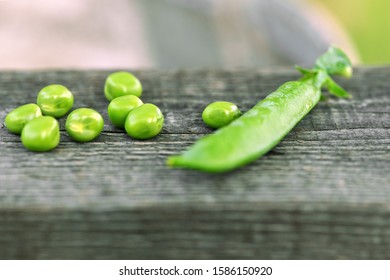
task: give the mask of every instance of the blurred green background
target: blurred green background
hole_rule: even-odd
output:
[[[106,0],[46,0],[24,1],[0,0],[0,69],[75,68],[132,68],[241,67],[260,67],[280,65],[309,65],[332,43],[340,46],[346,51],[355,64],[382,64],[390,65],[389,37],[390,25],[390,0],[203,0],[115,0],[115,5]]]
[[[328,8],[331,13],[335,16],[348,32],[360,55],[361,63],[366,64],[386,64],[390,63],[390,18],[389,14],[390,10],[390,0],[309,0],[322,5]]]

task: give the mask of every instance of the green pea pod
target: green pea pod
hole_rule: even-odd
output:
[[[287,133],[319,102],[321,95],[321,87],[328,87],[329,92],[340,97],[351,97],[330,78],[328,74],[340,74],[351,73],[351,63],[346,55],[339,49],[332,47],[318,59],[314,69],[298,68],[305,75],[300,81],[291,81],[284,84],[235,121],[215,132],[200,139],[186,151],[180,155],[168,158],[167,164],[173,167],[189,168],[209,172],[226,172],[247,164],[267,153],[280,142]]]

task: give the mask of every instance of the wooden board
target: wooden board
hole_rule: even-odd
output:
[[[0,259],[373,259],[390,258],[390,81],[390,68],[358,68],[351,80],[337,80],[355,97],[349,101],[332,98],[320,103],[273,151],[248,166],[227,174],[208,174],[188,170],[170,169],[165,165],[166,158],[183,150],[203,135],[212,132],[202,123],[201,112],[208,103],[218,100],[234,101],[244,112],[284,82],[300,77],[293,70],[281,68],[270,70],[246,69],[238,70],[134,71],[144,85],[143,101],[156,104],[165,114],[165,125],[162,133],[152,140],[136,141],[112,126],[107,117],[107,102],[103,93],[104,78],[112,71],[62,71],[0,72]],[[22,145],[18,136],[10,134],[3,125],[6,114],[15,107],[35,101],[37,93],[44,86],[52,83],[64,84],[73,92],[75,97],[74,108],[91,107],[103,114],[106,123],[103,134],[91,143],[74,143],[64,130],[65,118],[60,119],[61,130],[61,143],[54,151],[46,153],[29,152]]]

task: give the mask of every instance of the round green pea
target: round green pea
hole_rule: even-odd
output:
[[[105,86],[104,90],[106,98],[110,101],[120,96],[129,95],[134,95],[140,97],[142,93],[142,86],[139,80],[132,74],[128,72],[122,71],[112,73],[108,76],[105,82]]]
[[[20,134],[26,123],[30,121],[35,118],[42,116],[41,110],[40,109],[38,105],[31,103],[19,107],[15,109],[8,113],[5,119],[5,125],[7,128],[11,133]]]
[[[202,118],[206,125],[212,128],[216,129],[224,126],[228,124],[237,118],[242,114],[236,105],[230,102],[222,101],[215,101],[217,102],[210,103],[204,110],[202,114]]]
[[[152,104],[146,103],[132,110],[128,115],[126,119],[125,125],[125,129],[128,135],[136,139],[148,139],[153,137],[159,134],[163,126],[164,121],[164,117],[162,113],[158,107]]]
[[[60,138],[60,133],[58,121],[54,118],[50,116],[40,116],[29,121],[24,127],[21,133],[21,137],[22,143],[26,148],[32,151],[41,152],[49,151],[55,148],[59,144]]]
[[[114,99],[109,103],[108,108],[108,114],[109,118],[114,125],[119,128],[124,129],[124,125],[127,117],[130,111],[142,105],[143,103],[137,96],[131,95],[126,95],[124,96],[118,97]]]
[[[56,118],[59,118],[65,115],[72,107],[74,102],[74,98],[72,93],[65,87],[57,84],[52,84],[54,85],[49,85],[41,89],[38,95],[37,99],[37,103],[41,110],[44,115],[52,116]]]
[[[103,118],[100,113],[92,109],[88,108],[80,108],[71,112],[68,116],[66,121],[65,126],[67,132],[75,141],[84,142],[90,141],[96,138],[102,131],[104,126],[104,122]]]

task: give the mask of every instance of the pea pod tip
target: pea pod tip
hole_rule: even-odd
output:
[[[178,160],[181,157],[177,156],[170,156],[172,157],[168,157],[166,161],[166,164],[171,167],[175,166],[177,164]]]

